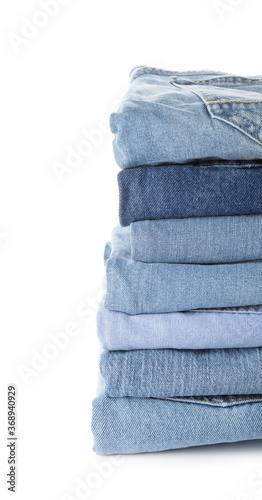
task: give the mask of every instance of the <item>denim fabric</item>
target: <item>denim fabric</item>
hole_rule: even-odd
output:
[[[230,348],[262,347],[262,306],[230,309],[213,309],[160,314],[150,314],[130,315],[125,313],[109,311],[101,304],[97,317],[97,333],[103,348],[107,350],[160,349],[166,348],[183,349],[207,349]]]
[[[131,85],[117,113],[112,113],[110,123],[112,131],[115,135],[114,146],[115,159],[121,168],[143,165],[155,165],[163,163],[187,163],[197,159],[245,160],[262,157],[262,77],[238,77],[224,73],[208,72],[178,73],[142,67],[133,72]]]
[[[262,261],[232,264],[219,264],[215,265],[150,263],[139,262],[131,260],[130,239],[130,229],[118,226],[112,233],[112,247],[107,243],[105,251],[107,286],[104,306],[108,309],[132,314],[172,312],[203,308],[210,308],[233,307],[252,305],[258,305],[262,303]]]
[[[178,165],[153,167],[140,167],[123,170],[118,174],[119,196],[119,216],[121,225],[126,226],[135,221],[154,219],[165,219],[210,216],[262,214],[262,168],[235,168],[226,167],[224,163],[223,166],[197,167],[191,165],[183,166]]]
[[[236,349],[185,350],[169,349],[118,351],[109,351],[102,353],[100,361],[100,372],[105,382],[105,394],[112,397],[123,397],[127,396],[138,397],[154,397],[201,396],[249,394],[262,394],[262,348]]]
[[[111,398],[102,394],[93,401],[92,431],[94,438],[94,450],[100,455],[151,452],[218,443],[233,442],[258,439],[262,439],[262,396],[256,396],[220,398],[191,398],[187,400],[171,400],[143,398]]]
[[[131,223],[131,259],[151,263],[163,262],[170,263],[224,263],[257,260],[262,259],[262,215],[251,215],[245,216],[203,217],[188,218],[182,219],[148,220]]]

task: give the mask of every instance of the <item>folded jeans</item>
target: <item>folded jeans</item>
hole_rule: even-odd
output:
[[[107,244],[105,250],[106,272],[107,287],[104,304],[107,309],[132,314],[155,313],[163,313],[204,308],[212,308],[235,307],[253,305],[258,305],[262,303],[262,261],[258,261],[228,264],[192,264],[146,263],[131,260],[130,235],[130,228],[122,228],[118,225],[112,233],[112,245]]]
[[[92,431],[94,438],[94,451],[102,455],[152,452],[212,444],[262,439],[262,396],[255,396],[212,398],[194,398],[167,400],[163,399],[139,398],[110,398],[102,394],[93,401]]]
[[[250,394],[262,394],[262,348],[230,349],[188,350],[167,349],[118,351],[109,351],[102,353],[100,360],[100,372],[105,383],[105,395],[113,397],[150,397],[159,398],[164,397],[197,396],[237,395]]]
[[[97,333],[103,348],[107,350],[160,349],[166,348],[183,349],[204,349],[237,348],[262,347],[262,306],[237,308],[212,309],[156,314],[144,314],[134,315],[108,310],[101,304],[97,316]]]
[[[262,77],[239,77],[225,73],[209,72],[193,72],[181,73],[140,66],[133,71],[131,85],[117,112],[112,114],[110,122],[111,130],[115,135],[113,146],[116,160],[121,169],[141,165],[156,165],[166,163],[186,163],[199,159],[245,160],[262,158]]]
[[[209,167],[186,165],[182,166],[176,165],[161,166],[155,167],[151,166],[122,170],[118,175],[119,197],[119,218],[121,226],[127,226],[133,222],[144,220],[224,216],[262,214],[262,168],[254,165],[244,168],[224,166],[218,166],[214,165]]]
[[[207,217],[200,217],[180,219],[148,220],[131,223],[131,259],[139,261],[153,263],[193,263],[206,264],[236,262],[258,260],[262,259],[262,215]]]

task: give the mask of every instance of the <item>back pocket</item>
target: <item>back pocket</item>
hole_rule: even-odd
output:
[[[204,103],[211,117],[223,121],[236,128],[255,141],[262,145],[262,79],[250,78],[231,76],[221,76],[216,78],[200,80],[193,80],[175,77],[170,77],[170,82],[174,85],[180,87],[186,85],[188,90],[199,96]]]

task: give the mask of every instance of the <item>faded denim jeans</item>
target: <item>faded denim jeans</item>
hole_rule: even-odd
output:
[[[139,67],[131,72],[131,85],[117,112],[111,115],[111,131],[115,134],[114,147],[115,158],[121,169],[142,165],[157,165],[165,163],[189,163],[196,160],[250,160],[262,158],[262,76],[243,77],[217,72],[176,72],[147,67]]]
[[[169,399],[137,398],[113,398],[105,396],[103,392],[93,401],[92,431],[94,438],[94,451],[101,455],[153,452],[211,444],[249,440],[262,439],[262,396],[239,396],[180,398]]]
[[[178,219],[150,220],[139,221],[131,224],[131,259],[151,263],[195,263],[204,264],[225,263],[258,260],[262,260],[262,215],[201,217]]]
[[[130,238],[130,228],[124,228],[117,226],[112,233],[112,245],[106,245],[105,253],[107,285],[104,305],[107,309],[132,314],[155,313],[163,313],[204,308],[212,308],[235,307],[251,305],[258,305],[262,303],[262,261],[256,261],[228,264],[186,264],[146,263],[133,261],[131,257]]]
[[[97,333],[102,346],[106,350],[162,349],[166,348],[183,349],[210,349],[262,347],[262,306],[241,308],[211,309],[169,313],[132,315],[115,311],[109,311],[101,303],[97,318]]]
[[[258,348],[189,350],[165,349],[156,349],[120,351],[110,351],[102,353],[100,361],[100,371],[105,383],[105,394],[112,397],[153,397],[157,398],[166,397],[193,396],[239,395],[254,394],[262,394],[262,347]]]

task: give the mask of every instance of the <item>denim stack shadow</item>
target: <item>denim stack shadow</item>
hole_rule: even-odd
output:
[[[106,293],[98,314],[97,328],[103,351],[100,361],[99,394],[93,402],[92,428],[94,437],[94,450],[100,454],[137,453],[158,451],[210,444],[262,439],[262,77],[242,77],[212,71],[180,73],[139,66],[131,74],[131,85],[117,112],[111,115],[111,129],[114,134],[114,155],[121,170],[118,176],[120,225],[113,230],[111,242],[105,247]]]

